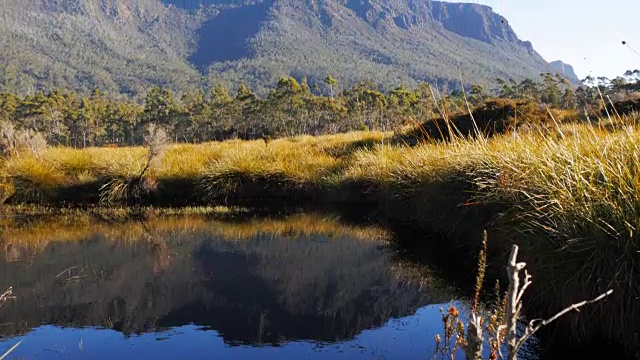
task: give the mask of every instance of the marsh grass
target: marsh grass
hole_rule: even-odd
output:
[[[562,305],[593,296],[609,288],[616,290],[608,303],[595,309],[588,322],[580,322],[578,316],[571,317],[576,335],[595,332],[638,345],[634,335],[638,330],[640,288],[636,280],[640,274],[638,230],[640,223],[640,129],[637,116],[603,118],[594,123],[564,124],[550,119],[544,127],[515,128],[501,135],[467,137],[451,136],[445,141],[427,139],[412,146],[402,142],[392,142],[392,133],[364,132],[316,137],[307,136],[269,141],[229,141],[196,145],[170,145],[152,174],[157,190],[145,201],[152,206],[153,200],[171,195],[168,204],[175,198],[188,198],[195,206],[262,198],[288,200],[301,196],[308,201],[320,202],[338,199],[356,202],[374,199],[380,208],[378,213],[451,236],[452,248],[461,246],[457,239],[465,239],[473,253],[475,236],[487,227],[494,241],[488,251],[489,269],[493,260],[507,252],[512,243],[516,242],[545,287],[532,302],[548,307],[550,312]],[[74,200],[61,198],[65,187],[92,184],[109,185],[112,193],[145,165],[145,148],[93,149],[79,150],[51,148],[39,157],[19,157],[3,160],[1,168],[4,187],[16,189],[9,200],[16,204],[31,202],[43,204]]]
[[[229,152],[222,157],[212,161],[204,168],[203,187],[212,196],[222,196],[238,192],[243,184],[254,182],[263,182],[265,187],[272,185],[284,192],[305,187],[321,186],[325,183],[327,178],[341,170],[344,162],[342,159],[328,155],[321,148],[308,144],[304,140],[296,142],[277,140],[271,143],[268,148],[248,147],[241,147]]]
[[[145,176],[145,185],[151,190],[148,198],[162,197],[161,190],[172,196],[181,192],[191,192],[195,189],[205,194],[198,201],[206,205],[205,197],[211,199],[228,198],[236,192],[240,192],[242,186],[254,182],[261,184],[261,188],[254,189],[250,194],[268,196],[270,191],[281,190],[281,198],[290,195],[288,190],[306,189],[311,191],[333,179],[338,178],[353,153],[364,148],[371,148],[382,141],[387,134],[376,132],[365,132],[321,137],[307,136],[270,141],[267,146],[263,141],[247,141],[231,140],[217,143],[168,145],[161,159]],[[134,181],[146,167],[148,150],[142,147],[126,148],[99,148],[75,149],[55,147],[45,150],[39,158],[24,156],[6,159],[0,166],[4,180],[2,183],[5,197],[13,203],[55,204],[87,201],[88,196],[80,196],[82,192],[100,190],[92,199],[99,199],[102,205],[127,204]]]
[[[49,199],[55,199],[58,193],[58,189],[66,183],[65,175],[57,168],[52,164],[45,164],[43,161],[32,156],[26,156],[19,158],[9,158],[3,165],[3,170],[5,173],[5,179],[8,179],[13,191],[14,196],[20,201],[29,202],[43,202]]]

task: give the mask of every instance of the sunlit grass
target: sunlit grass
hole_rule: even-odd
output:
[[[58,188],[64,185],[66,181],[65,174],[52,164],[44,164],[41,160],[31,156],[27,156],[20,158],[15,158],[9,159],[3,163],[2,171],[6,180],[12,185],[12,190],[16,197],[22,201],[46,201],[46,199],[54,198],[57,194]]]
[[[245,184],[255,181],[265,184],[271,182],[292,188],[333,186],[337,187],[346,182],[364,183],[400,191],[431,184],[465,181],[475,187],[472,201],[506,204],[518,208],[519,227],[524,232],[541,232],[570,239],[596,232],[600,235],[635,240],[640,216],[639,166],[640,162],[640,134],[636,125],[611,129],[588,125],[565,125],[557,129],[499,136],[489,139],[456,138],[449,142],[427,143],[411,147],[383,141],[389,134],[367,132],[318,137],[306,136],[272,141],[268,145],[261,141],[229,141],[196,145],[182,144],[169,146],[158,166],[151,173],[161,184],[164,179],[183,179],[203,188],[213,196],[232,194]],[[140,148],[92,148],[81,150],[51,147],[39,159],[30,156],[8,159],[1,164],[5,185],[12,185],[19,200],[43,201],[56,196],[58,189],[67,185],[130,179],[140,174],[146,163],[146,149]]]
[[[345,161],[327,154],[321,148],[313,146],[308,140],[302,139],[296,141],[286,140],[273,141],[267,147],[264,143],[260,146],[244,146],[228,149],[224,156],[212,160],[204,169],[204,180],[203,184],[209,193],[214,195],[234,192],[245,182],[254,180],[278,183],[283,183],[293,188],[314,184],[322,184],[325,177],[339,170]]]

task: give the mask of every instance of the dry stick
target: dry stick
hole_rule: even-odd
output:
[[[55,275],[55,279],[57,279],[65,273],[67,273],[69,276],[72,269],[73,270],[77,268],[77,266],[73,266],[66,269],[61,272],[56,276]]]
[[[479,359],[481,360],[483,357],[483,344],[484,340],[483,335],[483,318],[473,313],[470,321],[468,325],[467,336],[467,345],[464,347],[466,358],[472,360]]]
[[[573,310],[579,312],[579,308],[583,307],[583,306],[596,303],[600,301],[613,294],[613,290],[610,290],[591,300],[586,300],[569,306],[551,317],[545,320],[541,320],[537,319],[530,322],[525,331],[525,333],[518,342],[516,350],[523,346],[525,342],[539,330],[544,326],[549,324]]]
[[[0,360],[3,360],[13,352],[17,347],[21,345],[21,343],[25,340],[21,340],[12,347],[6,352],[4,354],[0,355]]]
[[[7,300],[16,298],[13,295],[13,288],[9,287],[5,292],[0,295],[0,307],[2,307]],[[0,354],[0,360],[4,359],[12,353],[24,340],[21,340],[13,346],[3,354]]]
[[[512,354],[517,354],[517,345],[518,341],[517,336],[517,322],[521,307],[518,303],[519,287],[520,282],[519,275],[520,271],[524,269],[527,263],[517,263],[518,246],[514,245],[511,251],[507,268],[510,283],[509,288],[509,297],[507,319],[507,339],[508,355],[509,359],[512,359]]]
[[[14,298],[13,293],[13,288],[11,287],[9,287],[4,293],[0,295],[0,307],[5,304],[7,300],[12,299]]]
[[[509,258],[509,262],[507,269],[510,282],[507,321],[507,358],[510,360],[517,360],[517,355],[521,347],[525,344],[527,340],[543,327],[547,325],[573,310],[578,311],[581,307],[601,301],[612,294],[614,290],[610,290],[591,300],[588,300],[573,304],[549,318],[545,320],[532,320],[528,325],[523,335],[519,338],[517,336],[517,324],[522,308],[522,297],[525,291],[531,284],[531,276],[525,269],[525,277],[523,286],[520,289],[520,272],[526,267],[526,263],[517,263],[517,257],[519,249],[517,245],[513,245]]]

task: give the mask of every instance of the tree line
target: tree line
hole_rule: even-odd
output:
[[[425,83],[411,89],[401,86],[385,93],[373,82],[364,82],[342,90],[339,81],[329,74],[325,81],[331,92],[325,96],[320,89],[311,89],[305,80],[299,81],[292,77],[282,77],[266,97],[259,97],[244,83],[234,92],[222,85],[216,85],[208,90],[195,90],[176,95],[166,88],[156,87],[149,89],[143,102],[139,103],[129,100],[118,100],[96,89],[88,96],[57,90],[22,96],[7,92],[0,93],[0,122],[11,125],[13,129],[42,134],[49,144],[76,147],[115,145],[120,146],[141,144],[148,124],[156,124],[166,129],[173,142],[199,142],[232,138],[251,139],[305,134],[316,135],[361,130],[395,130],[402,126],[419,123],[442,116],[465,112],[491,98],[523,99],[561,109],[602,109],[606,99],[629,97],[640,92],[640,71],[636,70],[615,81],[593,83],[594,79],[585,79],[582,87],[574,88],[560,75],[548,73],[542,74],[539,80],[528,79],[518,82],[511,80],[497,80],[498,88],[489,92],[479,85],[472,85],[466,91],[439,89]]]

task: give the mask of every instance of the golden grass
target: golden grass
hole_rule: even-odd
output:
[[[43,164],[42,161],[31,156],[14,159],[10,159],[3,163],[3,167],[2,171],[5,175],[5,179],[9,178],[12,189],[18,199],[26,201],[45,201],[48,199],[56,197],[58,188],[64,185],[66,180],[64,173],[52,164]]]
[[[343,164],[343,160],[326,154],[321,148],[311,145],[304,139],[297,139],[300,141],[280,140],[274,141],[268,145],[240,147],[230,150],[218,159],[213,159],[204,169],[204,186],[210,194],[222,195],[236,191],[246,180],[260,180],[286,183],[287,186],[297,187],[312,184],[321,184],[326,177],[339,170]]]
[[[570,240],[588,234],[636,241],[640,215],[639,169],[640,165],[640,133],[636,125],[611,130],[588,125],[565,125],[550,132],[534,131],[522,134],[498,136],[488,140],[456,138],[446,143],[427,143],[412,147],[389,144],[390,133],[366,132],[318,137],[306,136],[272,141],[267,145],[262,141],[231,141],[193,145],[170,145],[160,164],[153,172],[159,183],[170,178],[191,181],[216,196],[231,194],[252,181],[281,183],[289,187],[338,187],[345,182],[365,183],[406,193],[420,186],[464,180],[476,187],[472,201],[507,204],[520,209],[517,218],[521,232],[540,232]],[[59,188],[68,185],[101,181],[106,184],[115,179],[126,179],[140,174],[145,164],[146,149],[138,147],[109,149],[95,148],[80,150],[61,148],[49,148],[39,160],[33,157],[10,158],[0,165],[6,184],[13,185],[20,200],[46,201],[49,197],[55,197]]]
[[[638,188],[640,160],[640,133],[637,126],[629,126],[614,130],[588,125],[564,125],[550,132],[534,131],[485,139],[456,138],[449,142],[427,143],[412,147],[390,144],[390,134],[366,132],[317,137],[306,136],[272,141],[267,145],[262,141],[229,141],[196,145],[181,144],[169,146],[160,164],[153,172],[158,182],[173,179],[191,181],[215,197],[235,193],[242,186],[255,181],[279,183],[292,188],[302,187],[319,188],[326,186],[338,187],[345,182],[365,183],[409,193],[415,187],[463,180],[474,185],[477,192],[471,200],[486,203],[507,203],[519,208],[518,221],[523,232],[542,232],[571,239],[589,233],[636,240],[640,216],[640,192]],[[92,183],[98,181],[107,184],[115,179],[126,180],[141,173],[146,161],[146,149],[139,148],[92,148],[81,150],[62,148],[50,148],[38,159],[31,157],[11,158],[0,164],[5,185],[14,187],[19,200],[45,201],[65,185]],[[531,221],[521,221],[524,215]]]
[[[367,132],[319,137],[306,136],[272,141],[268,146],[261,140],[255,141],[246,141],[232,140],[194,145],[190,144],[177,144],[168,146],[160,164],[153,172],[158,179],[193,179],[220,174],[241,172],[257,176],[280,175],[291,181],[314,181],[339,166],[352,145],[357,142],[381,142],[384,135],[378,132]],[[63,182],[77,184],[90,183],[100,179],[117,177],[126,178],[139,175],[146,163],[147,150],[143,147],[123,148],[98,148],[76,149],[57,147],[47,148],[39,159],[32,157],[22,157],[14,158],[0,164],[1,172],[11,177],[19,176],[31,179],[39,186],[59,187]]]

